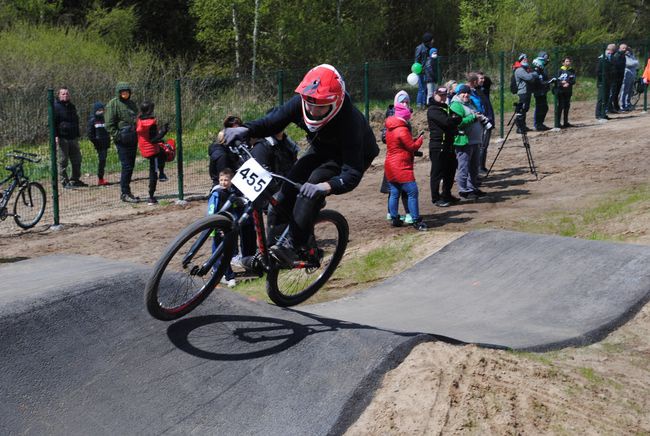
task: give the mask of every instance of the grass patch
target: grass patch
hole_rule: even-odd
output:
[[[588,367],[581,367],[579,368],[578,369],[579,373],[589,382],[593,384],[600,384],[604,381],[603,377],[597,375],[593,369]]]
[[[626,238],[621,235],[603,230],[604,225],[612,221],[616,221],[638,209],[640,205],[650,203],[650,185],[628,188],[624,190],[612,192],[594,206],[580,210],[569,212],[551,212],[538,221],[520,221],[516,223],[516,229],[523,231],[537,233],[550,234],[594,240],[622,241]]]

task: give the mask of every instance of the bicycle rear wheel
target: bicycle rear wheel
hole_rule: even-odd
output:
[[[37,182],[29,182],[19,190],[14,206],[14,219],[17,225],[24,229],[28,229],[36,225],[40,220],[45,212],[46,202],[46,197],[45,190],[42,185]]]
[[[183,230],[169,246],[154,267],[154,271],[145,285],[145,302],[148,312],[155,318],[166,321],[176,319],[187,314],[199,305],[215,288],[230,262],[237,240],[237,232],[232,231],[232,222],[229,218],[218,215],[211,215],[195,222]]]
[[[348,223],[340,213],[332,210],[322,210],[319,214],[314,229],[314,234],[310,244],[315,250],[315,261],[312,266],[303,268],[281,269],[273,261],[267,276],[267,294],[272,301],[279,306],[292,306],[303,302],[313,295],[327,282],[338,266],[346,249],[349,235]]]

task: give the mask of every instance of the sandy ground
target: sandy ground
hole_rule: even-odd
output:
[[[419,345],[397,368],[387,374],[371,405],[347,433],[351,435],[375,434],[650,434],[650,307],[645,306],[635,318],[601,342],[587,347],[539,354],[506,352],[434,342]],[[531,132],[529,138],[539,181],[530,172],[520,135],[511,134],[493,167],[493,172],[481,188],[490,194],[488,198],[443,209],[431,205],[428,184],[428,160],[418,157],[416,172],[420,185],[420,209],[431,230],[418,235],[422,254],[431,253],[462,233],[476,228],[541,229],[554,224],[554,216],[578,214],[606,199],[647,186],[647,172],[650,167],[649,116],[638,112],[617,116],[603,125],[593,120],[593,103],[576,103],[572,111],[574,128],[559,131]],[[151,207],[144,205],[84,216],[85,225],[66,223],[58,231],[42,228],[0,236],[0,263],[55,253],[77,253],[152,265],[175,234],[205,213],[204,201],[185,204]],[[351,224],[350,252],[359,251],[415,230],[391,228],[386,221],[386,197],[378,192],[383,168],[383,153],[366,175],[361,186],[348,195],[328,198],[328,206],[343,212]],[[650,204],[644,203],[596,225],[595,232],[610,235],[629,243],[650,244]],[[415,129],[425,130],[425,113],[416,113],[413,122]],[[493,142],[487,164],[491,162],[500,144]]]

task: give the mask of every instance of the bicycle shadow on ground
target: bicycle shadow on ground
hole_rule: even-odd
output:
[[[422,337],[416,343],[437,340],[456,345],[464,344],[452,338],[428,334],[399,332],[322,317],[310,313],[286,309],[290,313],[304,317],[306,322],[302,323],[274,317],[247,315],[204,315],[183,319],[170,325],[167,330],[168,338],[178,349],[199,358],[217,361],[243,361],[267,357],[281,353],[295,346],[310,336],[321,333],[349,330],[370,330],[389,333],[406,338]]]

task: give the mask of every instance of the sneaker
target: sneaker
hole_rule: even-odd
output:
[[[417,221],[412,224],[415,229],[419,231],[424,231],[428,230],[428,226],[421,220]]]
[[[97,185],[100,186],[105,186],[109,185],[109,183],[106,179],[102,178],[99,178],[98,181]]]
[[[481,197],[487,196],[487,193],[483,191],[479,190],[481,189],[476,189],[473,193],[476,197],[480,198]]]
[[[149,197],[147,204],[151,206],[159,204],[156,198],[154,197]]]
[[[446,196],[446,195],[442,197],[443,200],[448,202],[451,203],[456,203],[460,201],[460,198],[454,196],[450,194],[451,195]]]
[[[403,225],[403,221],[399,218],[391,218],[391,225],[394,227],[400,227]]]
[[[80,180],[76,179],[77,180],[70,180],[70,184],[74,186],[75,187],[87,187],[88,185],[84,182]]]
[[[562,127],[564,128],[568,128],[575,127],[575,126],[567,122],[568,123],[564,123]]]
[[[129,203],[137,203],[141,200],[140,199],[139,197],[135,197],[132,193],[125,193],[120,196],[121,201]]]
[[[434,203],[435,206],[440,207],[448,207],[452,204],[448,201],[446,201],[442,199],[440,199],[435,202]]]
[[[234,268],[244,268],[244,266],[242,262],[242,257],[239,253],[232,257],[232,258],[230,262],[231,267]]]
[[[158,180],[162,182],[165,182],[169,180],[165,173],[160,172]]]
[[[392,218],[390,214],[391,213],[387,213],[386,218],[386,220],[390,221]]]
[[[75,186],[72,182],[68,182],[63,185],[63,188],[68,189],[74,189],[75,187]]]
[[[226,279],[225,277],[222,277],[220,281],[220,283],[225,285],[229,288],[234,288],[236,285],[236,281],[234,278],[230,279]]]
[[[463,201],[475,200],[478,198],[474,192],[459,192],[460,200]]]
[[[547,131],[551,129],[547,126],[543,124],[534,128],[536,129],[534,130],[539,131]]]
[[[414,221],[413,220],[410,214],[406,214],[403,220],[404,224],[413,224]]]
[[[299,261],[299,257],[294,248],[288,245],[282,244],[276,244],[271,247],[269,251],[271,255],[285,267],[291,268],[298,259]]]

